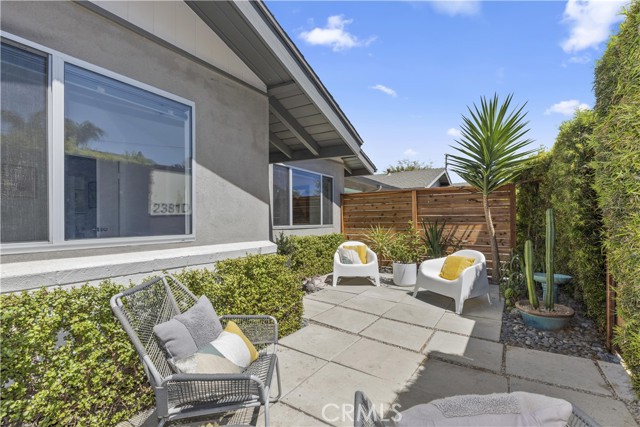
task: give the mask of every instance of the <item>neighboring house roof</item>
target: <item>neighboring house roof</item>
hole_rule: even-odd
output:
[[[246,64],[266,85],[269,99],[269,119],[270,163],[323,158],[342,158],[347,176],[369,174],[377,169],[361,148],[363,141],[336,102],[294,44],[262,1],[207,1],[186,1],[199,16]]]
[[[388,174],[367,175],[363,176],[348,178],[346,185],[357,182],[361,184],[378,185],[382,189],[399,189],[422,188],[428,188],[436,186],[444,186],[451,185],[451,181],[445,168],[431,168],[412,171],[397,172]]]
[[[352,189],[362,191],[393,190],[411,188],[422,188],[439,187],[451,185],[451,180],[445,168],[432,168],[412,171],[398,172],[387,174],[371,175],[367,175],[345,178],[345,186]]]

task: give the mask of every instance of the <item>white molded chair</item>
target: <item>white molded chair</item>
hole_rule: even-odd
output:
[[[419,268],[417,281],[413,294],[414,298],[420,288],[455,299],[455,310],[457,314],[461,314],[465,300],[486,294],[490,305],[491,303],[485,256],[480,252],[472,250],[460,250],[451,255],[473,258],[476,260],[474,264],[464,270],[456,280],[448,280],[438,276],[446,258],[438,258],[424,261]]]
[[[333,286],[336,286],[339,277],[373,277],[375,281],[375,286],[380,286],[380,279],[377,255],[371,249],[367,247],[367,264],[344,264],[340,262],[338,251],[335,252],[334,257],[333,280]],[[340,245],[339,248],[343,248],[345,246],[366,246],[364,243],[356,241],[349,241]]]

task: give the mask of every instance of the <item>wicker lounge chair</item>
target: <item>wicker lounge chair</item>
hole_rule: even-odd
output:
[[[374,406],[364,393],[361,391],[356,391],[355,395],[354,414],[354,427],[386,427],[375,410]],[[598,423],[576,406],[572,404],[572,413],[566,425],[568,427],[600,427],[600,424]]]
[[[259,352],[259,358],[240,374],[186,374],[173,372],[153,334],[153,327],[185,311],[195,304],[198,299],[172,276],[164,276],[131,288],[112,297],[111,308],[133,343],[155,394],[159,426],[174,420],[203,416],[240,409],[264,406],[265,426],[269,426],[269,403],[277,401],[281,393],[279,366],[275,353],[278,339],[277,321],[272,316],[221,316],[220,321],[224,324],[231,319],[237,324]],[[269,395],[271,382],[274,370],[278,378],[278,395],[270,400]]]

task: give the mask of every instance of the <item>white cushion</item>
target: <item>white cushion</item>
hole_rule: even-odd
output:
[[[338,252],[340,259],[341,264],[363,264],[357,252],[351,249],[339,248]]]
[[[491,426],[495,427],[504,426],[537,426],[564,427],[572,413],[572,405],[564,400],[541,395],[523,392],[515,392],[510,394],[470,395],[462,395],[436,400],[430,403],[418,405],[401,412],[400,417],[396,419],[396,426],[401,427],[454,426]]]

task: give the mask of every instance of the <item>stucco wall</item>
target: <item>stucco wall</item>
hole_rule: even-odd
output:
[[[338,161],[326,159],[320,160],[312,160],[283,163],[283,165],[295,167],[313,172],[325,174],[333,177],[334,194],[333,209],[333,225],[329,226],[310,226],[272,227],[272,240],[282,232],[286,235],[319,235],[333,233],[339,233],[341,230],[341,208],[340,206],[341,194],[344,188],[344,166]],[[271,166],[269,169],[269,191],[272,192],[273,175]]]
[[[1,24],[2,30],[195,102],[196,214],[196,240],[192,242],[146,245],[131,245],[107,248],[47,251],[24,254],[2,255],[2,263],[110,254],[228,243],[267,240],[270,234],[269,205],[268,168],[268,101],[265,94],[230,79],[100,15],[72,2],[1,2]]]

